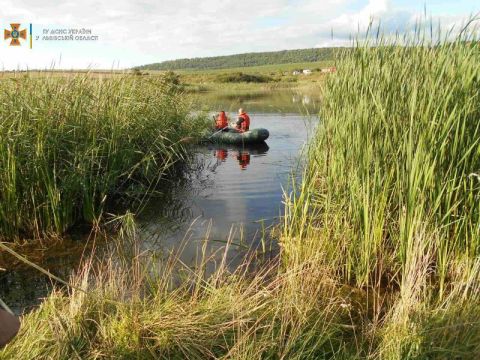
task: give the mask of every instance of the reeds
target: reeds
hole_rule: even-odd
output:
[[[349,310],[341,305],[346,302],[337,292],[329,274],[320,269],[298,267],[279,272],[276,259],[264,266],[254,265],[254,253],[246,257],[244,262],[232,270],[227,261],[232,243],[228,238],[224,247],[208,252],[206,241],[194,267],[188,267],[180,261],[182,246],[165,257],[153,256],[138,250],[141,244],[132,223],[132,216],[127,214],[117,220],[120,225],[115,238],[111,238],[112,254],[98,263],[93,255],[70,280],[72,288],[54,290],[39,308],[23,318],[21,331],[13,342],[0,352],[0,359],[94,358],[127,359],[180,359],[231,358],[240,359],[263,358],[301,358],[306,354],[321,356],[334,354],[341,345],[343,338],[351,336]]]
[[[61,234],[78,222],[94,223],[100,219],[107,206],[115,200],[143,196],[174,163],[185,155],[184,147],[180,140],[187,136],[195,136],[205,123],[193,120],[188,100],[182,95],[175,85],[161,78],[140,79],[133,76],[95,78],[85,74],[76,76],[60,77],[48,75],[41,77],[32,77],[28,75],[3,78],[0,83],[0,235],[6,239],[18,237],[39,237],[49,233]]]
[[[399,281],[403,276],[417,237],[422,236],[425,248],[433,247],[434,268],[441,288],[455,264],[451,260],[475,259],[479,251],[480,184],[477,173],[480,167],[480,69],[478,65],[480,54],[478,44],[460,41],[429,46],[417,43],[412,46],[379,45],[361,47],[338,62],[339,75],[330,77],[324,95],[321,118],[322,122],[310,153],[308,167],[299,202],[304,208],[298,216],[294,213],[288,226],[300,225],[297,234],[308,234],[307,228],[334,231],[334,242],[315,235],[311,248],[321,247],[345,279],[360,285],[377,284],[385,274],[389,282]]]
[[[480,308],[479,287],[480,223],[480,67],[480,47],[472,33],[464,33],[454,42],[430,43],[419,30],[415,39],[399,44],[378,38],[374,44],[368,42],[345,54],[337,63],[338,74],[328,77],[324,93],[321,120],[316,138],[311,147],[305,177],[300,191],[291,198],[287,210],[282,241],[285,267],[308,263],[334,270],[338,282],[382,296],[368,304],[373,314],[367,317],[374,327],[369,330],[374,339],[382,339],[373,354],[382,358],[422,358],[458,356],[471,359],[479,350],[480,329],[476,312]]]

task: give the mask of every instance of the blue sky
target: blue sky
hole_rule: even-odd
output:
[[[136,0],[85,0],[81,1],[33,0],[0,0],[1,27],[9,28],[11,23],[22,23],[22,29],[33,23],[33,48],[29,49],[27,40],[19,47],[12,47],[2,39],[0,47],[0,65],[3,69],[30,68],[127,68],[132,66],[178,58],[211,56],[245,52],[348,45],[353,34],[364,32],[371,18],[381,22],[386,33],[410,31],[417,20],[422,17],[426,6],[428,17],[446,29],[461,25],[469,16],[480,12],[480,0],[434,0],[422,2],[410,0],[232,0]],[[77,29],[90,29],[93,35],[98,36],[98,40],[42,40],[43,31]]]
[[[427,12],[430,12],[434,14],[442,14],[446,15],[451,14],[458,14],[462,15],[471,13],[478,12],[480,8],[479,1],[463,0],[437,0],[435,1],[427,1]],[[397,1],[393,2],[398,6],[402,6],[406,8],[413,9],[419,11],[424,11],[425,2],[408,0],[410,1]]]

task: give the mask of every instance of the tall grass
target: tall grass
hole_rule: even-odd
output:
[[[47,233],[62,233],[78,222],[96,223],[113,200],[147,192],[172,165],[185,154],[184,147],[180,140],[187,136],[194,136],[205,123],[193,121],[188,100],[184,98],[175,85],[161,78],[153,79],[141,79],[131,76],[94,78],[86,74],[76,76],[58,77],[54,76],[32,77],[27,76],[1,78],[0,84],[0,233],[3,238],[42,236]]]
[[[328,241],[322,236],[312,236],[307,250],[322,248],[330,263],[336,267],[344,278],[359,285],[373,285],[381,281],[398,282],[403,277],[419,237],[423,237],[422,246],[432,251],[432,269],[438,278],[440,289],[459,262],[470,262],[478,256],[480,249],[480,185],[478,172],[480,168],[480,69],[477,65],[480,59],[479,44],[460,41],[434,46],[417,43],[405,47],[385,44],[374,47],[360,47],[338,63],[340,75],[330,77],[324,95],[322,110],[322,123],[310,153],[308,171],[298,203],[305,208],[293,209],[287,229],[301,236],[308,235],[303,222],[320,230],[321,235],[326,230],[335,237]]]
[[[462,35],[456,42],[428,43],[422,34],[402,46],[381,39],[373,46],[358,46],[354,52],[345,54],[337,63],[338,74],[327,79],[321,115],[322,122],[310,151],[305,178],[300,191],[290,200],[282,238],[284,267],[310,263],[314,266],[331,268],[340,282],[381,296],[368,304],[373,314],[368,318],[375,326],[376,355],[385,358],[416,358],[447,357],[472,358],[479,353],[480,327],[478,321],[480,272],[480,66],[480,46],[471,33]]]
[[[139,239],[130,214],[121,218],[117,237],[109,243],[116,246],[109,256],[99,263],[90,258],[71,280],[72,288],[67,291],[58,289],[52,292],[39,308],[24,317],[21,330],[14,341],[0,352],[0,359],[46,359],[50,358],[107,359],[195,359],[218,358],[248,359],[255,358],[304,358],[305,353],[314,357],[334,355],[342,345],[343,339],[352,336],[348,309],[341,306],[345,301],[340,294],[336,295],[335,286],[324,269],[294,268],[280,272],[276,261],[259,268],[253,275],[254,257],[248,256],[242,264],[229,272],[228,249],[233,246],[230,238],[223,249],[208,254],[206,241],[194,267],[188,267],[180,261],[181,247],[166,257],[152,257],[146,253],[139,253]]]

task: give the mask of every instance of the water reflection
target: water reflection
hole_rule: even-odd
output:
[[[238,164],[241,170],[246,170],[250,164],[253,156],[261,156],[266,154],[269,150],[269,146],[264,142],[258,144],[240,145],[231,145],[213,144],[209,145],[209,150],[212,150],[215,158],[221,163],[226,162],[230,158],[235,160]]]
[[[200,107],[203,106],[209,109],[221,109],[227,111],[236,111],[239,106],[245,107],[250,113],[280,113],[282,114],[307,113],[311,114],[318,113],[320,104],[320,91],[314,88],[307,92],[301,92],[289,89],[279,90],[258,89],[255,91],[245,91],[233,90],[221,93],[213,91],[196,96]]]
[[[165,188],[165,197],[152,199],[139,217],[145,236],[148,240],[148,249],[176,247],[188,233],[189,244],[184,251],[193,259],[198,241],[203,241],[207,232],[210,239],[221,240],[231,237],[236,242],[245,239],[251,244],[262,230],[262,226],[270,226],[282,213],[283,188],[288,189],[289,180],[296,166],[300,150],[307,139],[307,135],[314,123],[299,115],[276,115],[253,113],[254,126],[264,127],[271,130],[271,136],[268,141],[253,145],[202,144],[192,149],[195,154],[191,167],[184,175],[185,181],[175,181]],[[232,226],[240,230],[232,235]]]
[[[312,96],[306,95],[304,95],[296,93],[297,94],[293,94],[292,99],[292,103],[297,103],[307,106],[314,103]]]

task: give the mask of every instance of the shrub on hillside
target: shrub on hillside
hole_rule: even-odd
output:
[[[235,72],[237,73],[222,74],[217,77],[217,81],[223,83],[235,83],[239,82],[254,83],[264,83],[269,82],[274,80],[270,76],[246,74],[241,72]]]

